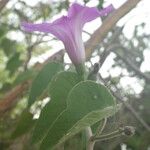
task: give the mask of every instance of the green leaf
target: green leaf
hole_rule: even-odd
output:
[[[12,74],[16,72],[15,71],[19,68],[22,63],[22,62],[19,57],[20,57],[20,53],[16,52],[8,61],[7,64],[6,69],[9,70],[10,75],[14,75]]]
[[[74,136],[68,140],[63,144],[65,150],[86,150],[86,136],[85,132],[80,132],[82,133],[79,133]]]
[[[104,0],[99,0],[98,9],[102,9],[103,8]]]
[[[20,136],[21,136],[29,131],[33,126],[35,122],[35,120],[33,120],[33,114],[32,114],[27,110],[26,110],[21,114],[20,119],[18,122],[17,126],[11,136],[12,139],[16,138]]]
[[[105,87],[96,83],[92,81],[86,81],[78,83],[72,90],[71,90],[67,99],[67,109],[63,111],[59,117],[57,119],[53,125],[49,130],[47,134],[43,140],[41,146],[41,150],[45,150],[50,149],[56,145],[56,144],[61,143],[65,141],[69,138],[85,128],[85,127],[90,126],[106,117],[108,117],[112,115],[118,110],[115,106],[115,102],[112,95],[111,95]]]
[[[69,92],[79,81],[78,75],[76,73],[70,72],[61,72],[54,76],[49,86],[49,92],[51,99],[49,103],[44,107],[41,113],[40,117],[34,130],[32,139],[33,143],[37,142],[42,139],[54,121],[66,107],[66,100]]]
[[[62,70],[62,65],[58,63],[53,63],[49,62],[51,63],[46,64],[36,77],[33,82],[32,85],[29,97],[28,105],[29,107],[40,97],[38,96],[42,96],[40,95],[44,93],[43,92],[47,89],[48,85],[50,82],[53,76],[58,73],[58,72]]]
[[[8,30],[6,26],[4,25],[0,25],[0,46],[1,44],[1,40],[4,38],[6,38],[6,34],[8,31],[6,30]]]
[[[13,53],[14,55],[16,48],[16,41],[8,39],[9,38],[5,38],[1,41],[0,45],[6,55],[6,56],[10,57],[8,56],[12,56]]]
[[[31,79],[36,75],[37,75],[37,71],[36,71],[32,69],[33,70],[26,70],[25,72],[21,72],[16,78],[16,79],[13,84],[14,86],[20,84],[20,83],[28,80]]]
[[[84,129],[86,129],[84,128],[92,125],[93,125],[97,122],[112,115],[119,110],[119,105],[118,107],[110,106],[111,107],[107,107],[101,110],[93,111],[84,117],[75,124],[69,131],[59,142],[62,143],[64,142],[71,137],[80,131]]]

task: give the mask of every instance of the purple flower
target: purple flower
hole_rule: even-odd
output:
[[[76,65],[84,63],[85,59],[85,52],[84,45],[82,39],[82,29],[85,23],[89,22],[95,19],[100,16],[104,16],[111,12],[114,9],[112,5],[111,5],[104,9],[100,11],[95,7],[89,7],[83,6],[79,4],[75,3],[74,2],[70,8],[69,8],[67,16],[63,16],[51,23],[31,24],[33,23],[22,23],[22,27],[28,32],[37,31],[48,33],[50,33],[57,37],[58,39],[62,41],[69,56],[72,62]]]

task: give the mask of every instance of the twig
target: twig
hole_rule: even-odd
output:
[[[117,97],[115,98],[124,104],[124,105],[131,113],[142,125],[146,130],[150,132],[150,128],[148,124],[141,118],[133,107],[125,101],[123,99],[121,96],[114,92],[113,91],[110,87],[109,89],[113,95],[115,97]],[[109,87],[107,83],[102,77],[99,73],[98,75],[99,77],[103,82],[105,86]]]
[[[123,135],[119,134],[117,134],[112,136],[108,137],[110,136],[106,137],[97,137],[96,136],[95,141],[104,141],[112,139]]]
[[[0,3],[0,13],[6,5],[9,1],[10,0],[1,0]]]
[[[31,85],[31,81],[26,81],[22,83],[13,88],[13,89],[6,93],[4,97],[0,99],[0,115],[1,115],[7,111],[18,101],[18,97],[22,95],[30,86]],[[60,51],[49,57],[44,63],[40,64],[35,64],[35,68],[36,70],[40,70],[44,65],[50,61],[57,61],[55,60],[59,61],[59,59],[60,59],[62,58],[58,57],[59,55],[63,56],[64,52],[64,50],[60,50]]]
[[[90,140],[95,142],[98,141],[110,140],[110,139],[118,137],[124,135],[129,136],[133,136],[135,132],[135,128],[131,126],[124,126],[126,127],[121,127],[114,131],[110,133],[105,134],[100,136],[96,136],[95,138],[95,136],[91,137],[91,139]]]
[[[131,67],[134,72],[136,72],[136,74],[140,77],[144,78],[146,82],[150,83],[150,76],[147,75],[140,71],[140,70],[133,62],[129,62],[131,61],[127,58],[124,58],[118,53],[114,51],[115,53],[115,55],[116,53],[118,57],[122,59],[125,63],[126,64],[130,67]],[[124,47],[121,48],[126,49]]]
[[[115,93],[113,95],[120,101],[125,105],[125,106],[133,115],[142,125],[146,130],[150,132],[150,127],[140,116],[136,111],[131,105],[124,101],[123,100],[122,98]]]
[[[120,8],[116,10],[109,16],[104,20],[102,25],[95,31],[91,37],[86,43],[85,45],[86,49],[86,57],[88,60],[96,46],[99,45],[100,41],[101,43],[102,41],[106,35],[115,25],[120,19],[136,6],[141,0],[128,0],[127,2],[123,4]]]
[[[24,64],[24,70],[25,72],[28,68],[28,64],[31,58],[33,49],[34,49],[34,46],[28,46],[27,51],[27,58]]]
[[[2,98],[2,102],[0,99],[0,114],[3,113],[11,108],[16,102],[18,97],[22,95],[23,91],[27,89],[29,82],[28,83],[26,82],[22,84],[17,86],[14,88],[8,93],[7,94],[3,100]],[[14,100],[15,98],[15,102]]]
[[[104,118],[104,120],[102,126],[100,125],[98,126],[95,136],[94,134],[95,137],[100,135],[104,129],[106,125],[107,121],[107,118]]]
[[[94,146],[95,142],[90,140],[92,136],[93,136],[92,131],[90,127],[88,127],[86,128],[87,142],[87,146],[86,150],[93,150],[94,148]]]
[[[115,32],[111,34],[113,34],[113,35],[111,39],[110,38],[110,42],[109,40],[104,46],[105,48],[104,52],[101,53],[103,54],[99,54],[100,58],[99,62],[100,68],[101,68],[107,57],[110,53],[112,49],[112,45],[116,40],[117,38],[118,40],[118,36],[121,34],[124,27],[125,26],[121,27],[116,27],[114,28]]]
[[[133,62],[129,62],[131,61],[127,58],[125,58],[120,54],[119,54],[117,50],[120,48],[120,49],[124,50],[128,49],[126,48],[121,45],[117,44],[114,44],[109,47],[109,51],[111,51],[115,53],[123,62],[127,65],[140,77],[144,78],[146,82],[150,83],[150,77],[142,72],[140,70]]]

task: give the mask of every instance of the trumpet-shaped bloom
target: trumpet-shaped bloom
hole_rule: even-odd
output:
[[[67,16],[63,16],[51,23],[31,24],[33,23],[22,23],[22,27],[28,32],[37,31],[48,33],[50,33],[57,37],[58,39],[62,41],[69,56],[71,60],[75,65],[82,64],[85,60],[85,54],[84,45],[82,39],[82,29],[85,23],[89,22],[95,19],[100,16],[104,16],[111,12],[114,9],[112,5],[109,6],[99,11],[96,7],[89,7],[83,6],[79,4],[75,3],[74,2],[70,8],[69,8]]]

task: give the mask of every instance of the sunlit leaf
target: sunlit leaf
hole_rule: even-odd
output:
[[[49,62],[51,63],[46,64],[39,73],[34,80],[32,84],[32,85],[29,97],[28,106],[31,106],[38,98],[43,92],[47,89],[48,85],[50,82],[53,76],[58,73],[58,72],[62,70],[62,65],[58,63],[53,63]]]
[[[65,141],[69,138],[85,128],[86,127],[90,126],[106,117],[108,117],[112,115],[118,110],[115,104],[113,97],[104,86],[98,84],[91,81],[83,81],[85,82],[81,82],[74,87],[70,92],[67,101],[67,108],[58,118],[53,125],[49,130],[48,134],[46,136],[43,140],[41,146],[41,150],[47,150],[48,148],[52,148],[55,144],[61,143]]]
[[[79,82],[79,79],[77,74],[72,72],[62,72],[56,75],[55,75],[51,82],[49,86],[49,92],[51,99],[49,103],[44,107],[42,111],[39,119],[36,126],[34,131],[33,134],[32,140],[33,142],[37,142],[37,141],[41,140],[48,130],[52,124],[60,114],[66,107],[66,100],[69,92],[73,87],[74,86]]]
[[[17,126],[13,133],[12,134],[11,138],[14,139],[12,138],[16,138],[20,136],[21,136],[26,133],[32,128],[35,123],[35,120],[33,120],[33,114],[32,114],[27,110],[26,110],[21,114],[20,119],[17,124]]]
[[[10,75],[12,75],[19,67],[20,65],[21,67],[22,61],[20,59],[20,53],[16,52],[9,60],[7,63],[6,69],[9,70]]]

